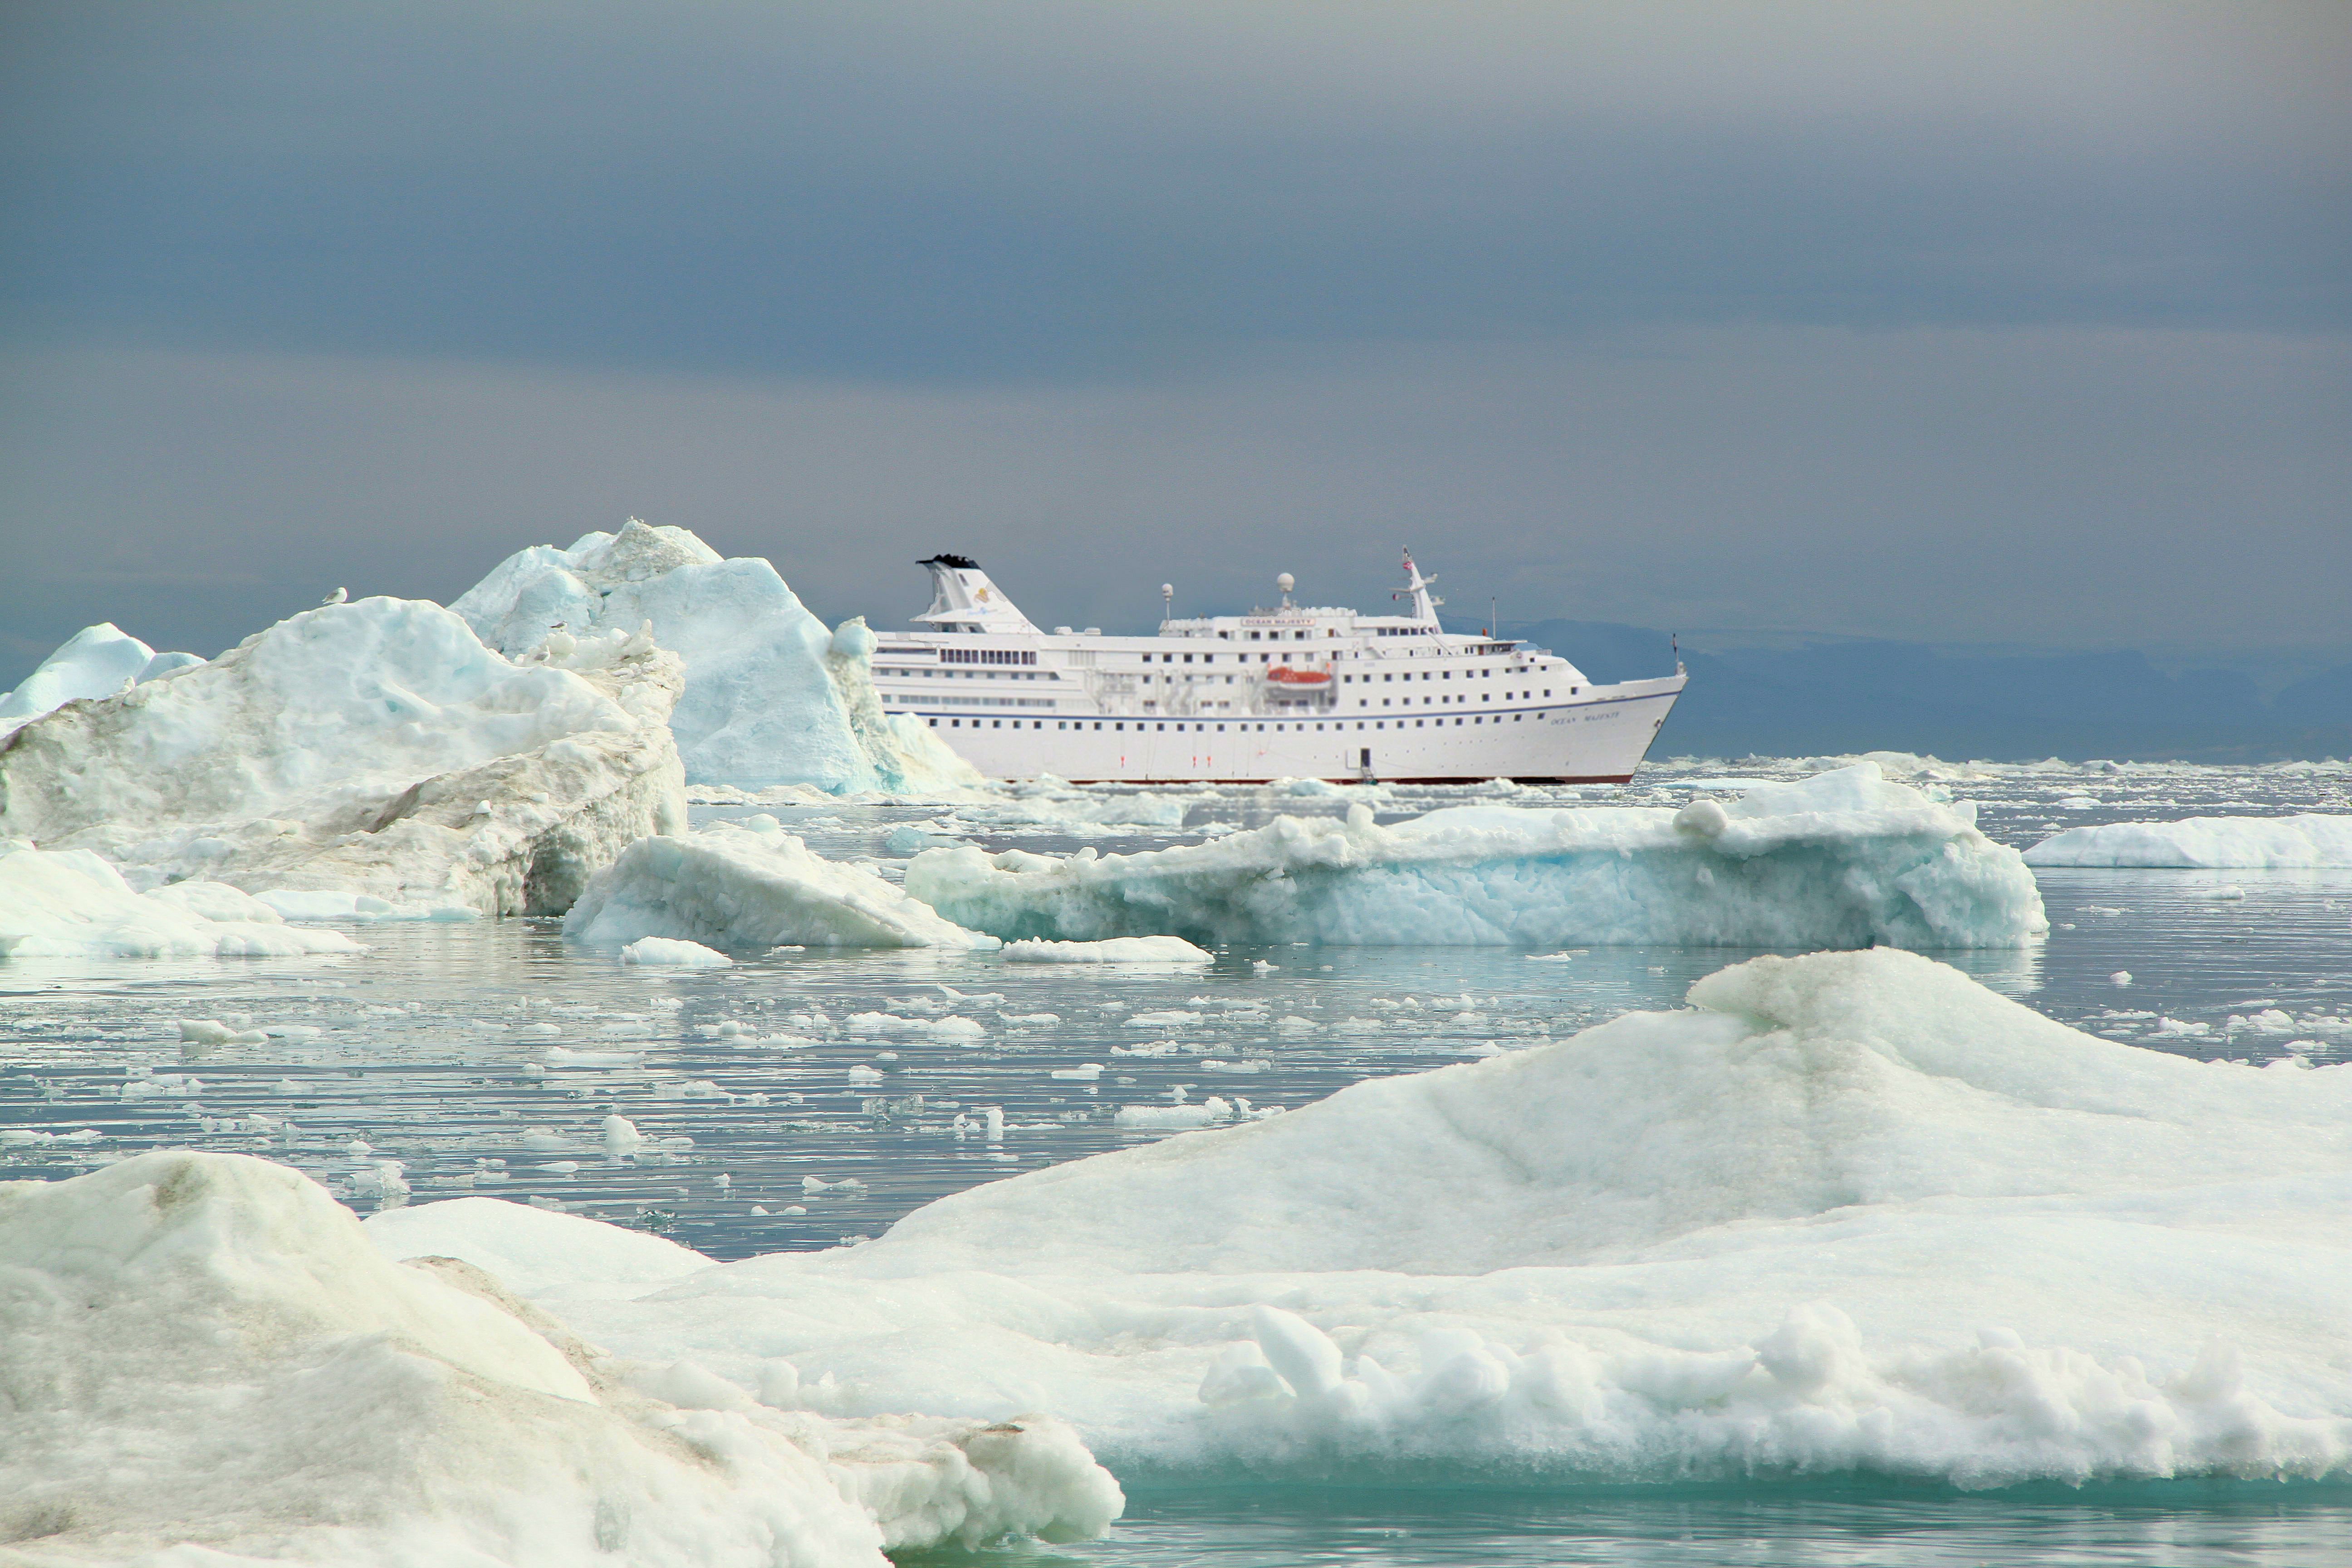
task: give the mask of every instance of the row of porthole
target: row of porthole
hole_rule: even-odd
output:
[[[1057,721],[1057,730],[1087,729],[1087,721]],[[1466,721],[1483,725],[1488,715],[1469,716]],[[1127,727],[1124,721],[1110,721],[1113,731],[1124,731]],[[1193,731],[1204,732],[1212,729],[1209,723],[1194,723]],[[1385,730],[1386,721],[1370,721],[1371,729]],[[1288,727],[1303,732],[1309,727],[1303,721]],[[961,718],[950,718],[949,728],[963,727]],[[1003,719],[988,721],[991,728],[1004,728]],[[1429,720],[1413,720],[1413,728],[1427,727]],[[1331,721],[1330,728],[1346,730],[1346,721]],[[1513,722],[1521,721],[1527,715],[1517,712],[1509,716]],[[1465,722],[1465,717],[1456,716],[1452,722],[1458,728]],[[1104,721],[1092,721],[1091,729],[1099,731],[1104,728]],[[1246,733],[1253,726],[1239,723],[1233,727]],[[1353,724],[1357,731],[1365,730],[1368,721],[1359,721]],[[940,727],[940,720],[934,716],[928,721],[929,727]],[[1043,721],[1031,721],[1032,729],[1043,730]],[[1221,734],[1229,727],[1223,722],[1213,726]],[[1138,721],[1134,728],[1139,732],[1146,729],[1145,721]],[[1255,731],[1262,732],[1268,727],[1263,722],[1255,725]],[[1168,731],[1169,723],[1161,722],[1156,726],[1159,731]],[[1185,724],[1179,721],[1174,727],[1180,733],[1185,730]],[[1328,726],[1318,721],[1312,727],[1320,732]],[[1273,726],[1277,732],[1287,727],[1279,721]],[[1444,727],[1446,720],[1441,715],[1436,721],[1438,727]],[[980,728],[982,721],[975,716],[971,727]],[[1496,723],[1503,722],[1503,715],[1493,715]],[[1012,723],[1016,730],[1022,726],[1017,717]],[[1396,721],[1400,730],[1406,726],[1402,718]]]

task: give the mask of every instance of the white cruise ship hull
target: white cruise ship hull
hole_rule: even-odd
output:
[[[1154,637],[1106,637],[1096,631],[1039,630],[967,557],[931,559],[936,598],[915,631],[883,635],[874,655],[874,683],[887,712],[917,719],[987,777],[1011,780],[1049,775],[1081,783],[1256,783],[1288,777],[1447,784],[1507,778],[1528,783],[1616,783],[1631,778],[1686,682],[1684,674],[1597,686],[1563,658],[1507,639],[1443,631],[1427,582],[1406,558],[1411,614],[1382,616],[1292,605],[1286,575],[1281,605],[1244,615],[1164,621]]]
[[[1297,776],[1351,782],[1367,776],[1391,783],[1458,783],[1508,778],[1524,783],[1622,783],[1632,777],[1684,687],[1683,675],[1587,689],[1575,700],[1401,716],[1216,719],[1095,715],[977,714],[967,709],[891,707],[918,716],[984,775],[1009,780],[1049,774],[1078,783],[1260,783]]]

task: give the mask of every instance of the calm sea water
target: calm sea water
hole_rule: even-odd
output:
[[[0,1178],[58,1178],[144,1148],[192,1146],[263,1154],[301,1167],[366,1211],[471,1192],[562,1208],[658,1231],[719,1258],[822,1247],[877,1234],[910,1208],[970,1185],[1133,1141],[1114,1122],[1117,1108],[1216,1097],[1293,1108],[1360,1079],[1519,1048],[1631,1009],[1677,1006],[1692,981],[1747,954],[1739,950],[1606,947],[1541,958],[1501,949],[1233,949],[1207,971],[1125,973],[916,952],[775,953],[730,969],[661,973],[565,946],[551,922],[374,926],[362,958],[243,962],[0,964]],[[1669,1490],[1560,1495],[1301,1492],[1142,1494],[1115,1536],[1038,1560],[1100,1563],[2083,1563],[2352,1562],[2352,1496],[2259,1489],[1992,1497],[1895,1490]],[[2031,952],[1937,955],[2051,1016],[2107,1037],[2205,1059],[2352,1057],[2352,873],[2043,872],[2053,932]],[[2346,770],[2007,770],[1943,782],[1996,837],[2022,846],[2061,827],[2120,819],[2352,810]],[[1335,811],[1341,801],[1260,791],[1194,792],[1181,817],[1153,828],[1019,820],[1050,814],[991,808],[768,807],[823,853],[870,858],[887,871],[889,836],[919,823],[929,838],[1067,850],[1081,841],[1108,851],[1185,841],[1213,823],[1247,826],[1278,811]],[[1647,769],[1633,787],[1520,794],[1523,803],[1672,804],[1740,779],[1800,776],[1801,764],[1747,762]],[[182,1041],[177,1021],[193,1017],[268,1032],[264,1043],[203,1048]],[[606,1161],[598,1127],[611,1112],[656,1142],[631,1164]],[[1392,791],[1384,820],[1465,798],[1465,791]],[[992,1142],[978,1127],[987,1107],[1002,1108],[1005,1130]],[[1178,813],[1145,797],[1135,816]]]

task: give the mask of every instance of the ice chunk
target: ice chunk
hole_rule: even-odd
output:
[[[2275,817],[2197,817],[2170,822],[2122,823],[2070,829],[2042,841],[2024,852],[2029,865],[2055,867],[2254,868],[2352,868],[2352,815],[2304,814]]]
[[[1002,1423],[909,1418],[849,1424],[767,1408],[682,1357],[642,1366],[590,1347],[476,1266],[446,1255],[395,1264],[323,1190],[291,1170],[240,1156],[164,1152],[139,1156],[72,1181],[0,1184],[0,1361],[10,1393],[0,1451],[0,1531],[61,1561],[123,1561],[193,1546],[198,1553],[378,1564],[428,1562],[749,1561],[887,1566],[884,1549],[977,1543],[1012,1531],[1066,1540],[1098,1531],[1121,1508],[1118,1489],[1066,1428],[1043,1416]],[[581,1232],[469,1207],[468,1234],[446,1245],[481,1255],[480,1234],[506,1235],[508,1255],[545,1256]],[[595,1227],[585,1248],[599,1268],[659,1278],[672,1262],[648,1237],[625,1248]],[[386,1244],[453,1228],[427,1215],[385,1223]]]
[[[591,944],[624,944],[652,935],[740,951],[776,946],[996,948],[996,939],[961,929],[869,870],[825,860],[767,817],[745,824],[720,824],[694,834],[646,837],[631,845],[591,883],[565,921],[566,940]]]
[[[159,653],[107,622],[84,628],[52,653],[13,691],[0,695],[0,736],[72,700],[111,696],[128,686],[203,662],[194,654]]]
[[[685,659],[685,687],[670,721],[688,779],[698,784],[722,784],[748,789],[811,784],[835,794],[980,783],[977,775],[922,726],[904,727],[885,715],[871,683],[872,636],[859,620],[831,633],[801,602],[765,559],[724,559],[684,528],[649,526],[633,518],[617,533],[590,532],[565,550],[539,545],[512,555],[451,605],[488,643],[516,658],[541,647],[560,624],[562,636],[650,624],[655,639]]]
[[[352,953],[362,950],[341,933],[286,926],[273,911],[219,884],[184,884],[141,896],[108,861],[89,850],[40,851],[19,840],[0,840],[0,958],[276,957],[312,953]]]
[[[1287,817],[1211,842],[1125,855],[1058,858],[1014,850],[991,855],[969,847],[926,851],[909,861],[905,888],[956,922],[1003,937],[1080,940],[1169,933],[1208,943],[1528,944],[1660,943],[1790,946],[2020,947],[2047,931],[2039,889],[2017,853],[1976,830],[1971,810],[1933,801],[1864,763],[1801,783],[1755,789],[1735,803],[1695,802],[1678,811],[1644,807],[1539,809],[1486,805],[1443,809],[1388,828],[1359,806],[1346,820]]]
[[[315,609],[280,623],[208,663],[100,700],[73,704],[27,724],[0,744],[0,831],[53,847],[98,849],[142,884],[198,876],[243,887],[362,893],[395,904],[470,907],[485,913],[561,912],[590,875],[631,838],[683,824],[684,805],[675,750],[664,721],[679,686],[677,660],[639,638],[582,639],[569,661],[515,664],[482,646],[460,618],[431,603],[374,598]]]
[[[1013,942],[1003,949],[1003,957],[1009,962],[1041,963],[1202,964],[1213,962],[1211,954],[1179,937],[1152,936],[1076,942],[1031,940]]]
[[[731,966],[733,961],[724,953],[693,942],[656,936],[646,936],[630,942],[621,949],[620,956],[622,963],[637,965],[702,968]]]
[[[2038,1479],[2352,1476],[2352,1371],[2336,1352],[2352,1291],[2352,1068],[2266,1070],[2120,1046],[2069,1029],[1918,955],[1883,950],[1754,960],[1701,980],[1683,1012],[1630,1015],[1569,1038],[1473,1064],[1364,1083],[1266,1123],[1217,1127],[975,1187],[918,1210],[866,1246],[720,1265],[632,1300],[580,1304],[596,1328],[646,1358],[688,1356],[749,1383],[762,1357],[789,1356],[802,1397],[844,1412],[943,1407],[974,1416],[1048,1403],[1109,1461],[1181,1474],[1458,1479],[1466,1472],[1636,1479],[1870,1471],[1979,1487]]]

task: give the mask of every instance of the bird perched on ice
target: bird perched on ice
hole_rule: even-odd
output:
[[[339,586],[320,601],[322,606],[345,603],[349,597],[346,587]]]

